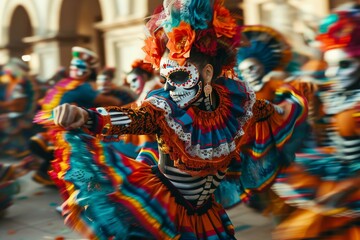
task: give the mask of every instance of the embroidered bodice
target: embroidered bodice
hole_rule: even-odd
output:
[[[95,113],[91,112],[92,117],[87,126],[93,132],[108,136],[117,137],[122,134],[157,134],[160,154],[159,167],[164,175],[178,190],[187,200],[195,206],[200,206],[211,196],[224,177],[231,161],[240,158],[241,137],[244,133],[243,127],[251,117],[255,121],[262,121],[274,112],[273,105],[264,100],[258,100],[254,106],[255,97],[252,91],[248,89],[246,83],[232,80],[224,79],[221,85],[213,87],[219,97],[219,106],[212,112],[203,111],[194,106],[186,110],[178,108],[175,103],[170,100],[168,93],[161,89],[151,92],[141,106],[137,109],[114,107],[98,108]]]

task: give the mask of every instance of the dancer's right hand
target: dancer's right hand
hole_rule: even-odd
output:
[[[79,128],[81,127],[88,121],[89,115],[87,111],[79,107],[69,104],[65,103],[65,104],[60,105],[53,109],[53,113],[54,123],[55,125],[60,126],[69,130]]]

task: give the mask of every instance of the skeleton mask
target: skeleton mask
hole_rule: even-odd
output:
[[[324,57],[325,61],[329,64],[325,74],[330,80],[333,79],[335,80],[335,87],[341,89],[346,90],[359,80],[360,76],[360,60],[352,57],[342,49],[333,49],[325,52]]]
[[[165,57],[162,57],[160,64],[160,74],[162,78],[166,81],[165,84],[164,89],[169,92],[172,99],[180,108],[184,108],[190,105],[196,101],[199,97],[202,91],[202,83],[199,72],[196,66],[189,62],[185,62],[184,66],[180,66],[176,61],[172,61]]]
[[[73,59],[71,62],[71,64],[69,70],[69,75],[71,78],[78,79],[84,79],[87,77],[88,71],[88,66],[86,62],[80,59]]]
[[[244,60],[238,65],[238,67],[244,80],[248,81],[251,86],[252,86],[255,92],[260,91],[264,84],[262,81],[262,79],[264,75],[264,68],[263,66],[257,59],[253,58],[248,58]]]
[[[145,80],[143,78],[140,74],[137,74],[133,72],[131,72],[127,75],[126,80],[127,84],[129,85],[131,90],[135,92],[136,94],[140,95],[142,92],[145,84]]]

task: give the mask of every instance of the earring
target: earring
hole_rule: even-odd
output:
[[[204,91],[205,97],[209,97],[210,96],[212,92],[212,88],[211,84],[207,83],[206,84],[204,87]]]
[[[207,83],[206,83],[204,87],[204,93],[206,98],[209,98],[210,102],[210,106],[212,106],[212,99],[211,95],[212,91],[212,87],[211,84]]]

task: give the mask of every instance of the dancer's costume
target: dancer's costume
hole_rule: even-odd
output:
[[[360,167],[360,139],[359,135],[360,93],[359,88],[345,89],[338,90],[333,86],[332,90],[328,91],[322,99],[326,116],[331,118],[332,131],[330,133],[328,147],[306,148],[297,154],[296,163],[281,174],[273,188],[286,202],[298,208],[278,226],[274,234],[275,239],[324,239],[328,240],[339,239],[360,239],[360,193],[358,180]],[[347,52],[349,62],[359,56],[360,37],[359,32],[360,21],[359,8],[349,10],[336,12],[328,16],[321,25],[319,39],[322,43],[325,52],[332,50],[341,49]],[[322,199],[327,194],[345,183],[350,183],[351,187],[337,193],[327,202],[323,204]],[[342,66],[346,74],[350,72],[346,66]],[[340,81],[335,78],[328,80]],[[355,80],[359,81],[359,74]],[[342,84],[338,81],[337,85]]]
[[[113,150],[95,138],[82,132],[59,132],[57,136],[58,142],[57,158],[53,165],[53,177],[60,188],[66,201],[63,206],[67,224],[89,237],[96,236],[100,238],[128,236],[152,237],[156,239],[191,238],[212,238],[228,239],[233,238],[234,230],[223,208],[214,200],[213,193],[221,181],[225,177],[230,186],[238,190],[220,200],[224,203],[233,203],[233,198],[240,199],[247,196],[249,189],[262,189],[269,185],[282,165],[276,159],[286,144],[291,144],[291,135],[295,126],[300,126],[306,115],[304,108],[304,100],[299,96],[285,114],[278,114],[268,102],[262,101],[255,103],[255,115],[246,126],[249,136],[241,137],[245,121],[251,116],[252,94],[242,82],[226,79],[219,79],[216,87],[221,103],[214,112],[203,112],[195,107],[184,110],[178,108],[169,98],[168,93],[163,90],[158,90],[151,93],[140,109],[108,108],[97,110],[103,113],[109,112],[115,120],[117,111],[127,112],[133,121],[128,127],[112,125],[107,133],[116,136],[127,133],[138,134],[162,133],[158,138],[160,154],[168,154],[177,160],[153,166],[129,159]],[[254,150],[247,152],[241,152],[241,146],[254,144]],[[96,122],[104,122],[107,118],[96,112]],[[101,123],[93,132],[100,133],[103,129]],[[291,161],[291,155],[283,160]],[[261,161],[255,161],[258,156]]]
[[[182,109],[170,95],[171,92],[161,89],[150,92],[139,108],[106,107],[87,110],[90,118],[83,130],[72,131],[56,128],[56,159],[53,163],[52,177],[59,187],[64,198],[63,213],[66,217],[65,222],[74,229],[92,239],[124,239],[128,238],[165,239],[234,239],[234,228],[222,205],[215,200],[214,192],[222,181],[227,181],[229,187],[221,189],[233,189],[232,195],[224,196],[219,201],[230,204],[247,196],[252,189],[262,189],[271,184],[282,165],[277,159],[287,145],[297,140],[297,136],[291,138],[295,128],[301,127],[307,113],[306,100],[297,94],[283,92],[283,96],[292,95],[285,102],[292,101],[282,110],[275,108],[269,101],[255,101],[254,93],[245,82],[224,77],[220,77],[211,84],[213,93],[217,98],[216,108],[212,111],[202,110],[194,104]],[[158,68],[164,52],[163,37],[168,36],[169,56],[181,66],[186,62],[193,40],[197,39],[191,51],[199,51],[218,58],[227,50],[233,51],[232,47],[240,46],[239,29],[227,9],[222,5],[222,1],[215,1],[214,5],[207,1],[164,1],[164,8],[155,19],[150,20],[150,31],[152,35],[146,39],[146,58]],[[153,166],[128,158],[100,140],[106,138],[118,139],[122,134],[156,134],[160,155],[158,164]],[[38,121],[51,126],[53,120],[40,113]],[[293,157],[290,150],[281,158],[285,161],[291,161]],[[122,121],[124,116],[132,121]],[[169,69],[162,66],[161,70]]]

